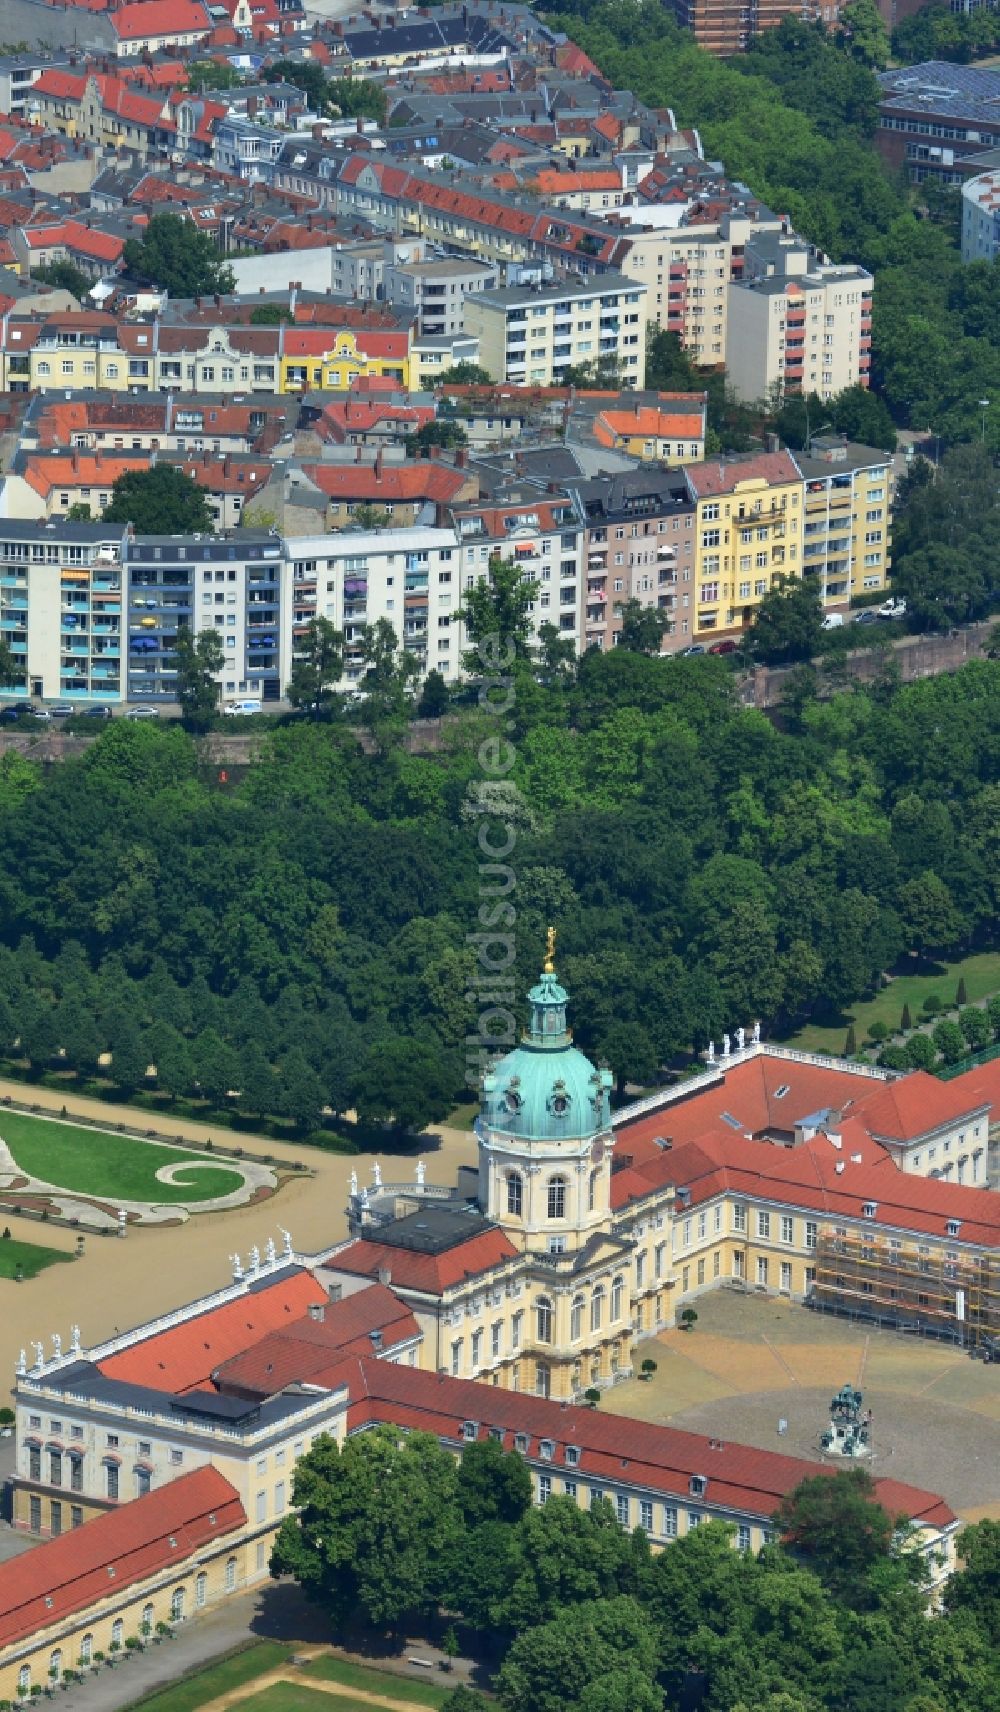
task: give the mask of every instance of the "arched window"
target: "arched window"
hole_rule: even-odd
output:
[[[597,1193],[597,1189],[600,1175],[599,1170],[596,1169],[591,1172],[589,1179],[588,1202],[588,1210],[592,1212],[595,1208]]]
[[[120,1649],[122,1645],[124,1627],[123,1620],[119,1618],[114,1621],[111,1631],[111,1646],[116,1650]],[[149,1606],[150,1616],[152,1615],[152,1607]]]
[[[80,1664],[84,1666],[88,1666],[92,1663],[93,1641],[93,1637],[92,1633],[88,1633],[83,1636],[81,1640],[79,1660]]]
[[[564,1219],[566,1202],[566,1179],[560,1175],[549,1179],[547,1193],[547,1211],[549,1219]]]
[[[571,1324],[570,1329],[571,1341],[579,1341],[582,1335],[585,1301],[582,1294],[578,1294],[573,1300],[571,1306]]]
[[[140,1632],[145,1635],[152,1635],[154,1619],[154,1604],[150,1601],[143,1605],[140,1628]]]
[[[621,1319],[623,1308],[623,1277],[619,1275],[613,1279],[611,1290],[611,1320],[615,1322]]]
[[[512,1172],[507,1175],[507,1212],[512,1215],[520,1217],[523,1211],[523,1180],[520,1174],[516,1172]]]
[[[181,1586],[174,1589],[171,1599],[171,1620],[175,1622],[181,1621],[184,1617],[186,1597],[186,1588]]]
[[[205,1605],[207,1594],[207,1574],[203,1571],[197,1575],[195,1583],[195,1603],[197,1607],[201,1607]]]
[[[594,1290],[591,1299],[591,1331],[597,1331],[602,1327],[605,1295],[604,1285],[597,1285]]]
[[[54,1681],[58,1681],[61,1675],[62,1669],[62,1649],[58,1647],[53,1649],[50,1655],[49,1668],[49,1676]]]
[[[541,1297],[536,1302],[536,1327],[537,1341],[544,1343],[552,1343],[552,1304],[549,1298]]]
[[[227,1561],[225,1569],[225,1591],[230,1592],[235,1591],[236,1581],[237,1561],[235,1557],[230,1557]]]

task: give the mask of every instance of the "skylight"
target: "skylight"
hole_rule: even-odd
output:
[[[723,1121],[727,1123],[732,1128],[740,1132],[743,1127],[741,1121],[728,1111],[724,1111],[721,1115]]]
[[[782,1084],[775,1090],[774,1097],[776,1099],[783,1099],[790,1091],[790,1085],[786,1084]]]

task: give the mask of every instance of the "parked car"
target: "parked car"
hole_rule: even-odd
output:
[[[901,618],[906,614],[907,607],[905,598],[900,597],[890,597],[877,608],[877,614],[880,619],[893,620]]]
[[[16,722],[32,711],[27,703],[8,704],[0,708],[0,722],[9,723]]]
[[[736,641],[732,639],[723,639],[709,646],[708,651],[709,655],[726,656],[734,654],[738,652],[738,645]]]
[[[857,624],[861,626],[869,626],[878,623],[878,614],[875,609],[869,608],[858,613],[854,621]]]
[[[822,627],[826,632],[843,626],[845,621],[842,613],[833,612],[825,614],[822,621]]]
[[[72,717],[78,710],[72,703],[55,704],[48,710],[50,719],[66,719]]]
[[[49,708],[37,706],[31,706],[30,713],[33,718],[41,720],[49,720],[51,716]]]
[[[127,708],[124,717],[135,720],[155,719],[160,717],[160,710],[154,706],[144,705],[138,705]]]
[[[89,705],[77,710],[80,716],[85,717],[104,719],[108,719],[112,718],[112,709],[109,705],[103,704]]]
[[[680,650],[679,657],[687,657],[704,655],[706,651],[705,647],[700,644],[694,643]]]
[[[244,698],[227,704],[223,709],[224,715],[236,717],[258,714],[262,712],[262,701],[258,698]]]

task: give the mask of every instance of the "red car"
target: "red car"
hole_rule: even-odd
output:
[[[709,648],[708,652],[713,655],[730,655],[738,652],[738,645],[734,639],[725,639],[712,644]]]

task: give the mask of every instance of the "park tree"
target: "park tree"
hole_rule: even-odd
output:
[[[144,1083],[150,1062],[149,1046],[133,1017],[125,1016],[111,1038],[111,1074],[116,1087],[126,1094],[131,1094]]]
[[[475,1529],[488,1522],[515,1524],[529,1511],[532,1501],[532,1480],[527,1464],[519,1453],[505,1450],[494,1440],[481,1438],[464,1449],[458,1472],[457,1501],[466,1528]]]
[[[148,468],[125,471],[115,481],[110,502],[104,513],[105,521],[132,524],[137,533],[166,535],[173,534],[212,533],[214,525],[205,490],[179,466],[167,463],[157,463]]]
[[[426,676],[417,705],[417,713],[420,718],[436,719],[441,717],[447,709],[450,697],[447,681],[439,670],[432,668]]]
[[[425,1620],[437,1610],[461,1528],[455,1500],[457,1469],[454,1458],[431,1436],[383,1426],[347,1439],[341,1449],[331,1437],[322,1436],[296,1466],[292,1497],[298,1513],[286,1519],[278,1533],[271,1559],[272,1574],[291,1574],[337,1625],[360,1615],[373,1626],[400,1632],[410,1622]]]
[[[362,634],[362,656],[365,666],[360,685],[366,698],[362,712],[367,724],[377,725],[381,722],[405,719],[412,705],[420,675],[419,662],[408,650],[400,650],[397,633],[388,619],[380,618],[373,624],[365,625]]]
[[[94,281],[79,268],[69,261],[63,260],[35,267],[32,276],[36,282],[67,291],[79,302],[83,302],[88,296]]]
[[[472,385],[493,386],[495,382],[488,370],[476,363],[466,360],[461,360],[446,369],[434,379],[433,385],[436,390],[445,385]]]
[[[892,1553],[896,1522],[877,1500],[874,1480],[866,1469],[856,1468],[830,1475],[809,1476],[782,1500],[773,1518],[787,1548],[817,1574],[834,1597],[848,1605],[864,1605],[867,1576]]]
[[[279,1083],[279,1104],[282,1115],[290,1118],[297,1129],[303,1133],[319,1128],[325,1101],[325,1091],[320,1077],[310,1065],[301,1049],[294,1046],[285,1056],[281,1067]]]
[[[639,1563],[649,1556],[644,1536],[639,1535],[638,1559],[632,1537],[620,1528],[611,1505],[605,1500],[590,1511],[582,1511],[573,1500],[559,1497],[526,1514],[518,1530],[509,1589],[496,1610],[496,1619],[514,1634],[533,1623],[549,1621],[570,1605],[606,1600],[634,1590]]]
[[[524,569],[513,560],[494,555],[490,559],[485,577],[478,578],[466,592],[463,606],[455,615],[465,626],[470,645],[463,658],[469,673],[487,677],[510,672],[517,661],[528,662],[532,656],[533,626],[531,614],[540,586],[537,580],[525,574]]]
[[[337,684],[343,674],[344,660],[344,637],[327,618],[318,616],[309,621],[303,636],[297,639],[296,651],[287,688],[288,698],[292,705],[317,717],[328,717],[337,701]]]
[[[347,76],[326,84],[329,101],[338,108],[343,117],[365,118],[373,120],[379,128],[385,125],[388,101],[381,85],[371,80]]]
[[[937,1062],[937,1051],[932,1039],[926,1034],[918,1033],[911,1036],[904,1047],[906,1061],[909,1067],[918,1070],[931,1071]]]
[[[776,576],[772,590],[761,601],[746,639],[748,648],[753,657],[768,665],[792,663],[809,660],[818,653],[823,639],[821,601],[814,579]]]
[[[637,598],[630,598],[615,608],[621,619],[621,631],[618,645],[628,651],[654,655],[659,653],[663,636],[668,628],[669,620],[666,612],[645,606]]]
[[[926,956],[952,948],[962,936],[963,923],[946,882],[930,869],[905,883],[900,890],[898,905],[899,913],[908,941],[912,948]]]
[[[935,1047],[947,1064],[957,1063],[966,1055],[968,1050],[965,1038],[957,1023],[944,1019],[934,1028],[932,1038]]]
[[[432,447],[454,448],[466,446],[469,438],[460,423],[449,417],[444,416],[424,424],[416,433],[409,434],[405,437],[404,444],[407,456],[412,459],[428,454]]]
[[[616,1712],[625,1705],[616,1689],[616,1699],[603,1698],[597,1686],[605,1682],[605,1697],[610,1691],[609,1679],[628,1675],[631,1691],[639,1696],[632,1706],[642,1712],[657,1712],[662,1702],[650,1697],[658,1664],[657,1639],[651,1623],[637,1602],[629,1597],[616,1597],[563,1607],[549,1620],[530,1626],[514,1640],[497,1678],[500,1701],[505,1712]]]
[[[873,0],[852,0],[839,11],[837,37],[852,57],[876,71],[882,70],[888,62],[890,48],[889,33],[882,16]]]
[[[194,635],[185,627],[178,630],[175,647],[177,698],[181,707],[182,719],[188,730],[196,733],[208,731],[217,712],[219,690],[217,676],[223,669],[225,656],[221,641],[216,631],[206,629]]]
[[[232,292],[235,288],[235,275],[224,261],[211,238],[186,217],[175,213],[161,213],[152,216],[141,239],[128,239],[124,246],[123,263],[126,273],[141,283],[154,286],[177,298]]]
[[[967,1006],[960,1011],[957,1022],[971,1052],[977,1052],[989,1045],[992,1038],[992,1029],[989,1018],[985,1010],[977,1006]]]
[[[455,1087],[449,1075],[439,1047],[411,1039],[407,1040],[392,1036],[376,1043],[363,1058],[358,1070],[355,1088],[355,1100],[359,1119],[366,1123],[391,1124],[396,1130],[417,1133],[433,1122],[445,1117],[453,1102]]]
[[[945,1584],[944,1605],[949,1614],[970,1616],[993,1648],[1000,1644],[1000,1520],[985,1519],[967,1526],[959,1536],[957,1547],[961,1567]]]
[[[311,109],[322,116],[328,113],[330,105],[330,88],[322,68],[314,59],[294,60],[282,58],[271,62],[263,74],[266,82],[290,84],[300,89],[306,96]]]

